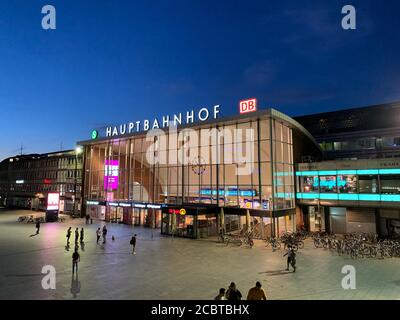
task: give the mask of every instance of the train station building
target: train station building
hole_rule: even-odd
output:
[[[83,208],[85,213],[102,220],[162,229],[160,233],[192,238],[204,238],[217,235],[222,228],[226,232],[238,232],[251,229],[255,237],[265,237],[296,229],[296,213],[295,164],[305,158],[319,160],[322,155],[320,147],[311,135],[296,121],[275,109],[255,110],[245,110],[241,106],[237,116],[220,118],[219,105],[212,107],[140,122],[134,121],[106,128],[101,132],[94,130],[91,139],[77,143],[84,147]]]

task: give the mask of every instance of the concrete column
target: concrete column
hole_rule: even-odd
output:
[[[225,233],[225,226],[224,211],[223,207],[221,207],[220,216],[220,228],[222,228],[224,235]]]
[[[276,226],[275,224],[276,231],[276,235],[277,237],[280,236],[279,230],[280,231],[279,221],[279,217],[274,218],[276,219]]]
[[[251,217],[250,219],[250,213],[248,209],[246,211],[246,227],[247,231],[250,231],[251,226],[250,221]]]
[[[176,215],[177,214],[173,213],[171,215],[171,233],[174,234],[176,229]]]
[[[261,238],[264,239],[265,237],[264,226],[265,228],[263,217],[261,217],[260,225],[261,227]]]

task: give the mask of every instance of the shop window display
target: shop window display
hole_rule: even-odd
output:
[[[343,176],[339,175],[337,178],[337,182],[338,188],[340,193],[357,193],[357,176],[353,175]]]
[[[319,184],[320,192],[323,193],[336,193],[337,191],[336,176],[320,176],[319,179]]]

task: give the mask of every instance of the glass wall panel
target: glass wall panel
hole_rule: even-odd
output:
[[[310,193],[318,192],[319,181],[318,176],[301,176],[303,177],[299,177],[301,182],[300,183],[301,192]]]
[[[265,140],[270,139],[270,120],[268,119],[261,119],[259,123],[260,131],[260,140]]]
[[[237,184],[236,165],[234,164],[228,164],[224,166],[225,168],[225,185],[232,185],[236,186]]]
[[[238,181],[239,185],[251,185],[252,183],[252,175],[250,174],[247,175],[243,174],[242,175],[238,175]],[[253,164],[249,164],[250,167]]]
[[[371,175],[360,175],[362,176],[358,176],[359,182],[359,192],[362,193],[378,193],[378,181],[377,176]]]
[[[382,175],[380,176],[381,188],[381,194],[400,194],[400,176],[398,175]]]
[[[269,162],[265,162],[260,164],[261,170],[261,184],[266,185],[272,185],[271,167],[271,163]]]
[[[260,141],[260,161],[263,162],[267,161],[271,161],[271,157],[270,153],[271,149],[270,140]]]
[[[272,210],[272,186],[262,186],[261,193],[261,204],[263,209],[266,210]]]
[[[274,130],[274,135],[273,139],[276,141],[282,141],[282,124],[276,121],[273,122]]]

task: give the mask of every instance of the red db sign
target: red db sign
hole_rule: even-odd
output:
[[[249,112],[253,112],[257,110],[257,99],[253,98],[255,99],[242,100],[239,104],[240,110],[240,114],[248,113]]]

